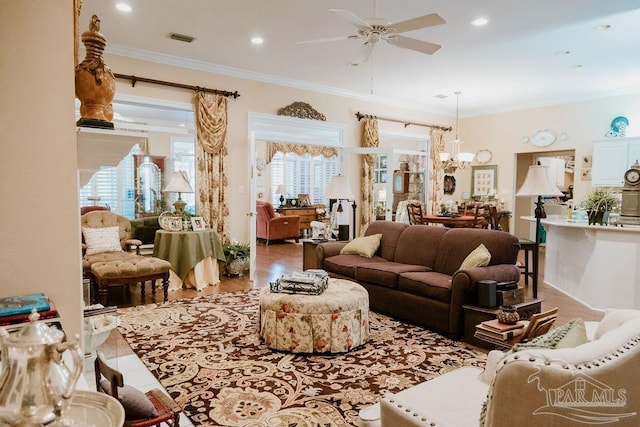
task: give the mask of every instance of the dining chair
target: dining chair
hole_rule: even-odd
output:
[[[125,409],[126,420],[123,427],[138,427],[159,426],[163,423],[172,427],[179,427],[181,409],[172,399],[159,389],[153,389],[144,393],[134,388],[124,384],[123,374],[106,363],[98,353],[94,363],[95,371],[96,390],[110,395],[119,400]]]
[[[409,219],[409,223],[413,225],[422,225],[427,223],[423,220],[422,208],[421,204],[416,202],[417,203],[407,203],[407,211]]]

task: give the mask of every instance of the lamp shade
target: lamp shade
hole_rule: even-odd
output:
[[[325,192],[325,198],[327,199],[350,200],[354,200],[355,198],[351,190],[348,182],[346,177],[339,174],[332,177],[330,183]]]
[[[284,184],[280,184],[276,189],[275,193],[278,194],[286,194],[287,192],[286,188]]]
[[[173,173],[169,182],[165,188],[164,188],[163,192],[184,193],[192,193],[194,192],[186,177],[186,172],[180,170]]]
[[[548,174],[548,169],[546,166],[538,165],[533,165],[529,167],[527,175],[523,184],[519,191],[516,194],[516,196],[561,196],[564,194],[550,181]]]

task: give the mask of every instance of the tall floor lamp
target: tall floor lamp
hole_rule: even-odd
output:
[[[345,176],[339,174],[332,177],[330,183],[325,192],[324,198],[329,199],[333,199],[337,200],[338,206],[335,212],[344,212],[340,200],[353,200],[353,235],[355,239],[355,233],[356,217],[355,210],[357,206],[355,202],[355,198],[351,190],[346,176]],[[349,224],[344,225],[339,225],[339,240],[348,240],[349,236]]]
[[[538,281],[539,257],[540,233],[540,224],[542,218],[546,218],[546,214],[543,207],[542,196],[562,196],[563,194],[550,180],[548,174],[548,167],[538,164],[529,167],[525,180],[521,188],[516,194],[516,196],[522,196],[537,197],[535,213],[536,222],[535,237],[535,247],[533,255],[533,297],[537,299]]]

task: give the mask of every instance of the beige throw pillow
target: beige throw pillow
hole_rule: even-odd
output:
[[[119,237],[119,226],[115,226],[111,227],[95,228],[86,227],[82,227],[82,231],[87,248],[85,252],[86,255],[96,254],[106,252],[119,252],[123,251]]]
[[[482,244],[481,244],[469,254],[462,263],[460,267],[460,270],[475,267],[479,267],[486,266],[490,263],[491,255],[487,248]]]
[[[382,234],[376,234],[368,236],[356,238],[343,247],[340,252],[342,254],[356,254],[368,258],[372,258],[375,253],[380,245]]]

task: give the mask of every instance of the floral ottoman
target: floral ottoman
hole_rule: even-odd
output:
[[[269,287],[263,288],[260,294],[259,333],[266,346],[273,349],[301,353],[336,353],[348,351],[367,342],[369,338],[369,298],[366,289],[352,281],[340,279],[330,279],[327,289],[319,295],[272,293]]]

